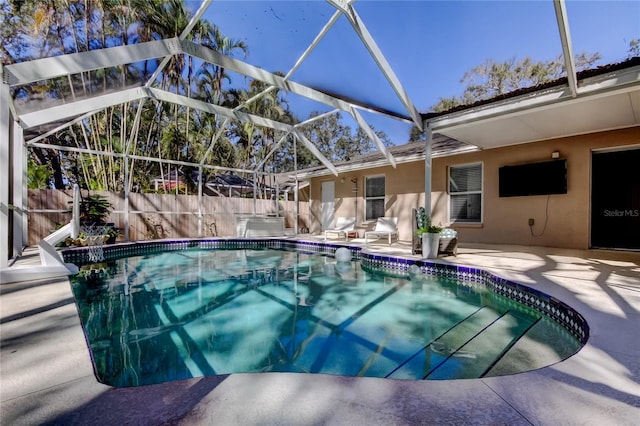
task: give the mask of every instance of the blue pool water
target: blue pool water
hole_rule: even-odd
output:
[[[190,249],[126,257],[86,267],[71,282],[99,381],[114,386],[136,386],[200,376],[245,372],[298,372],[413,379],[442,379],[473,378],[516,373],[546,366],[572,356],[581,346],[580,341],[557,323],[539,312],[481,287],[464,285],[451,278],[416,274],[406,278],[391,276],[363,269],[358,261],[338,262],[331,256],[286,250],[256,249],[213,250]]]

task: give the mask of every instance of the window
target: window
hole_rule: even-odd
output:
[[[385,177],[382,176],[365,177],[365,220],[374,220],[380,217],[385,217]]]
[[[452,166],[449,167],[449,197],[450,207],[449,209],[451,222],[474,223],[480,223],[482,219],[482,163]]]

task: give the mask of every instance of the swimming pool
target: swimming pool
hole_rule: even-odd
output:
[[[553,298],[479,270],[364,253],[352,247],[352,262],[337,262],[332,255],[335,245],[277,240],[189,240],[104,247],[106,262],[84,266],[82,273],[72,279],[72,286],[99,382],[115,386],[135,386],[199,376],[245,372],[271,372],[282,371],[412,379],[439,379],[472,378],[509,374],[543,367],[565,359],[578,351],[588,338],[588,327],[579,314]],[[83,250],[65,251],[65,260],[83,264]]]

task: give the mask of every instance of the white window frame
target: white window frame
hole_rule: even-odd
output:
[[[363,192],[364,204],[364,211],[363,213],[364,221],[376,221],[378,217],[374,218],[367,218],[367,206],[369,201],[383,199],[383,204],[386,209],[386,176],[383,174],[373,175],[365,176],[363,184],[364,184]],[[369,197],[367,194],[367,183],[368,179],[373,179],[376,178],[384,178],[384,188],[385,188],[383,196],[373,196]],[[384,217],[385,213],[383,211],[383,215],[379,217]]]
[[[473,163],[469,163],[449,165],[447,168],[447,184],[449,219],[450,223],[463,224],[483,224],[484,208],[484,162],[475,162]],[[462,191],[452,191],[451,186],[451,170],[457,168],[468,168],[480,165],[480,190]],[[480,194],[480,216],[478,220],[463,220],[453,217],[452,199],[457,195],[470,195],[473,194]]]

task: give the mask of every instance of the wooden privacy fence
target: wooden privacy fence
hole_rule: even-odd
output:
[[[191,238],[198,237],[198,195],[152,194],[129,193],[129,240],[143,240],[165,238]],[[71,218],[71,210],[72,190],[47,190],[28,190],[28,198],[29,244],[36,244],[58,227],[69,222]],[[233,198],[202,196],[202,237],[231,237],[236,235],[235,219],[239,215],[254,215],[254,200],[247,198]],[[255,214],[259,216],[278,216],[284,218],[285,228],[294,228],[295,220],[295,202],[256,199],[255,204]],[[119,229],[121,234],[118,240],[124,240],[125,230],[125,203],[124,194],[101,191],[90,192],[105,197],[114,206],[108,222],[113,222]],[[299,201],[298,228],[309,228],[309,206],[307,201]],[[83,189],[82,196],[88,195]]]

